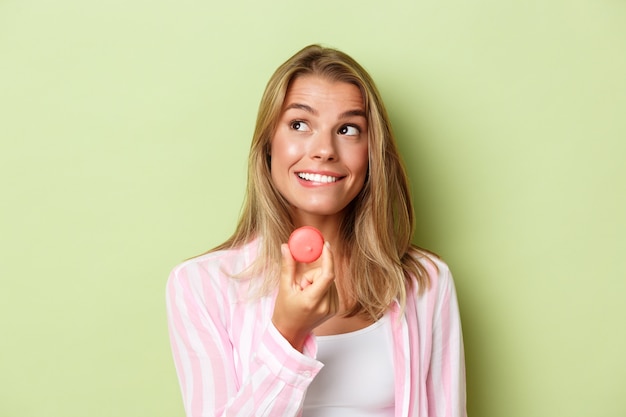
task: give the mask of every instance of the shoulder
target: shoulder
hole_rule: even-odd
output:
[[[455,287],[451,271],[446,262],[435,255],[425,252],[419,252],[417,259],[427,273],[429,280],[429,287],[420,291],[415,280],[411,289],[407,294],[406,307],[406,317],[410,320],[414,320],[418,326],[424,326],[428,329],[441,324],[443,320],[450,320],[458,316],[457,300]],[[426,331],[430,334],[430,329]]]
[[[258,245],[255,240],[240,247],[209,252],[184,261],[175,267],[172,271],[173,275],[183,271],[196,269],[200,269],[208,271],[217,270],[226,275],[235,275],[239,274],[251,265],[258,255]]]
[[[173,268],[169,276],[167,287],[168,292],[179,290],[186,290],[193,293],[224,292],[231,286],[241,284],[244,280],[232,279],[249,268],[257,257],[258,249],[258,242],[252,242],[236,248],[211,252],[186,260]]]
[[[421,297],[432,297],[439,298],[444,297],[447,292],[454,291],[454,284],[451,271],[447,263],[435,254],[426,251],[418,250],[414,256],[428,276],[429,287],[420,292],[418,286],[414,279],[414,291],[416,296]],[[419,296],[417,293],[421,293]]]

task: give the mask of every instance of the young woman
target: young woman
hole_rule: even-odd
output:
[[[278,68],[270,80],[261,101],[250,153],[247,192],[239,224],[231,238],[210,252],[187,261],[172,270],[167,287],[167,306],[172,350],[188,417],[212,416],[438,417],[466,415],[463,347],[459,314],[453,281],[447,266],[437,257],[412,245],[413,213],[407,180],[381,97],[368,73],[353,59],[339,51],[314,45],[304,48]],[[312,263],[297,263],[285,243],[294,229],[306,225],[318,228],[326,240],[321,257]]]

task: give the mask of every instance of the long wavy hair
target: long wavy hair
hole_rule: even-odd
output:
[[[267,293],[277,286],[281,259],[280,244],[286,242],[294,227],[288,202],[277,190],[271,179],[269,154],[271,141],[280,118],[285,97],[292,81],[300,76],[315,75],[329,80],[354,84],[361,90],[368,121],[368,145],[369,159],[368,174],[363,188],[349,205],[340,228],[340,246],[346,261],[341,289],[353,302],[345,316],[363,315],[378,319],[396,299],[404,306],[408,289],[417,284],[421,292],[430,285],[427,271],[419,258],[429,259],[426,252],[411,243],[414,227],[414,216],[407,175],[398,151],[388,116],[379,92],[367,71],[348,55],[338,50],[317,45],[310,45],[299,51],[279,67],[269,80],[261,100],[249,156],[246,195],[236,230],[228,240],[211,251],[240,247],[258,238],[260,243],[259,255],[249,272],[263,276],[262,292]]]

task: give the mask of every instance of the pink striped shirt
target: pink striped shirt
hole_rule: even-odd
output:
[[[167,284],[167,308],[171,345],[187,417],[232,416],[300,416],[307,388],[324,364],[316,360],[316,346],[313,336],[307,340],[303,354],[293,349],[271,323],[275,295],[250,298],[250,279],[232,279],[231,275],[239,273],[249,266],[257,254],[258,243],[251,243],[239,249],[209,253],[182,263],[172,271]],[[431,280],[431,288],[418,296],[416,291],[410,292],[404,313],[396,302],[390,308],[393,334],[395,374],[395,416],[400,417],[466,417],[465,374],[462,334],[457,301],[453,281],[447,265],[437,259],[432,259],[438,268],[425,261]]]

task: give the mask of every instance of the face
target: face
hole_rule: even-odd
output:
[[[362,94],[357,86],[344,82],[332,82],[318,76],[310,75],[296,78],[287,92],[278,125],[271,142],[271,175],[273,183],[294,209],[296,223],[305,223],[313,216],[334,216],[341,217],[345,208],[358,194],[364,185],[368,167],[368,128]]]

